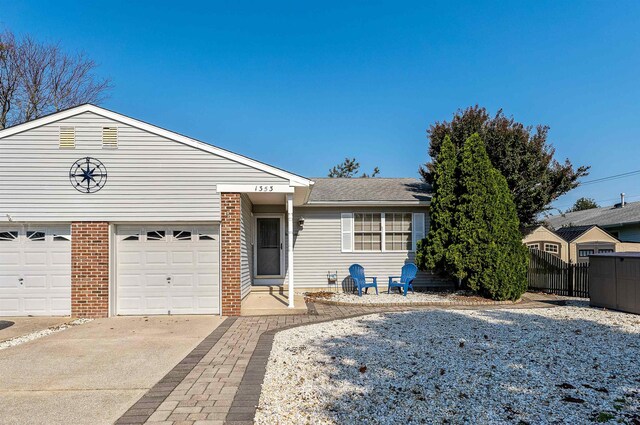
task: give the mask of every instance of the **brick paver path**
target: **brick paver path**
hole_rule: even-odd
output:
[[[301,325],[380,312],[404,311],[418,309],[410,307],[332,306],[315,303],[309,305],[309,313],[305,315],[241,317],[227,319],[191,353],[119,419],[116,424],[183,425],[247,425],[253,423],[273,339],[276,332],[288,328]],[[527,308],[549,306],[536,302],[518,304],[517,308]],[[465,306],[464,308],[506,308],[506,306]]]

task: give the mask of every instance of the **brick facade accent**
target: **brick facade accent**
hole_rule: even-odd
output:
[[[240,193],[221,193],[221,261],[222,277],[221,282],[222,288],[222,314],[226,316],[239,316],[241,308],[241,243],[240,228],[241,212]]]
[[[71,236],[72,240],[71,249],[71,314],[75,317],[93,318],[108,317],[109,295],[109,222],[72,222],[71,227]]]

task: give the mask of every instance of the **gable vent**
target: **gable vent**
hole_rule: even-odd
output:
[[[71,149],[75,148],[75,127],[60,127],[59,136],[59,148],[67,148]]]
[[[103,127],[102,137],[103,143],[103,148],[118,148],[118,136],[117,127]]]

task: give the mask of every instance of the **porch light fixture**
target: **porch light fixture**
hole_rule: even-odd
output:
[[[304,217],[300,217],[300,219],[298,221],[299,226],[302,228],[303,228],[305,220]]]

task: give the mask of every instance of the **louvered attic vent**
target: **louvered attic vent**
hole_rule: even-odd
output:
[[[75,127],[60,127],[59,136],[59,148],[67,148],[71,149],[75,148]]]
[[[103,127],[103,131],[102,135],[103,139],[103,148],[118,148],[118,136],[117,127]]]

